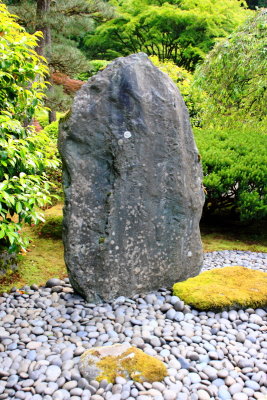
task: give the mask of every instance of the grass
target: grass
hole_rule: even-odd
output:
[[[267,252],[267,225],[266,221],[263,221],[251,223],[241,223],[237,221],[225,218],[215,218],[212,220],[201,221],[200,228],[204,251],[207,252],[223,250],[237,250],[257,252]]]
[[[29,285],[33,284],[42,285],[51,277],[56,277],[61,279],[67,276],[63,255],[63,245],[61,240],[55,239],[46,234],[45,236],[40,234],[42,224],[38,230],[38,226],[32,227],[25,227],[24,232],[30,237],[31,241],[28,251],[24,255],[20,256],[19,270],[11,275],[6,276],[0,279],[0,293],[7,292],[13,287],[21,288],[25,285]],[[240,250],[258,252],[267,252],[267,224],[254,224],[246,225],[224,219],[223,221],[216,220],[205,222],[201,222],[201,228],[203,247],[205,252],[224,250]],[[45,211],[45,215],[48,219],[52,217],[58,217],[62,215],[62,203],[60,203]]]
[[[212,233],[208,234],[202,234],[202,240],[204,251],[207,252],[217,251],[224,250],[238,250],[256,252],[267,252],[267,244],[260,244],[255,241],[247,239],[240,240],[234,237],[230,238],[227,238],[223,235],[219,233]]]
[[[39,285],[44,285],[49,278],[54,277],[62,279],[67,276],[67,273],[64,261],[63,252],[63,244],[61,240],[57,240],[50,237],[42,237],[39,233],[38,226],[32,227],[26,227],[24,229],[25,234],[27,234],[30,239],[30,244],[26,252],[20,256],[19,267],[18,271],[10,275],[4,277],[0,279],[0,293],[7,292],[13,287],[20,288],[26,285],[36,284]],[[62,215],[62,204],[57,204],[57,205],[44,211],[46,217],[57,216]]]

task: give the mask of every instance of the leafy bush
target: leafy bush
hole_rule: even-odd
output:
[[[218,38],[226,37],[252,13],[242,5],[239,0],[161,0],[126,0],[122,1],[114,0],[111,2],[116,6],[115,18],[98,25],[94,31],[87,31],[83,39],[83,47],[90,59],[99,57],[111,60],[119,56],[124,56],[142,51],[150,55],[156,55],[163,61],[171,59],[176,64],[189,70],[193,71],[197,63],[203,60],[205,56],[214,45]]]
[[[75,78],[83,81],[87,81],[90,77],[96,74],[101,70],[105,69],[105,68],[110,62],[111,61],[103,60],[92,60],[89,62],[89,66],[88,71],[84,72],[82,72],[75,77]]]
[[[53,139],[57,140],[58,136],[58,120],[51,123],[44,128],[44,130],[49,137]]]
[[[37,110],[34,115],[34,118],[38,121],[42,128],[46,128],[49,124],[49,115],[48,110],[50,109],[44,108],[46,109]],[[56,116],[57,120],[66,114],[65,113],[65,112],[56,111]]]
[[[48,112],[45,110],[37,110],[34,116],[37,121],[38,121],[42,128],[45,128],[49,123],[49,119]]]
[[[63,217],[61,216],[47,216],[45,222],[40,224],[36,226],[36,230],[43,236],[48,237],[55,239],[62,239],[62,225]]]
[[[238,213],[242,221],[243,220],[259,219],[267,216],[267,151],[266,153],[267,144],[266,125],[263,123],[256,126],[246,125],[242,127],[238,126],[225,128],[195,128],[195,137],[201,155],[204,175],[204,185],[207,191],[206,202],[204,209],[204,213],[212,213],[221,209],[227,209]]]
[[[38,56],[34,49],[36,47],[39,34],[30,35],[16,23],[14,17],[10,15],[5,6],[0,3],[0,45],[1,51],[0,74],[1,79],[0,96],[0,190],[0,247],[9,247],[9,251],[14,251],[27,245],[27,240],[21,234],[22,222],[35,223],[43,219],[41,213],[36,210],[36,206],[41,207],[50,201],[49,188],[49,182],[44,174],[47,167],[55,167],[57,163],[51,150],[51,142],[48,137],[43,131],[36,133],[33,127],[29,125],[37,109],[42,107],[44,83],[43,78],[49,72],[44,63],[44,59]]]
[[[255,17],[248,20],[241,28],[231,35],[228,39],[218,43],[216,47],[210,52],[203,65],[199,67],[195,74],[195,84],[202,88],[206,93],[205,118],[207,122],[222,115],[238,118],[243,121],[255,120],[256,119],[261,120],[267,116],[267,52],[266,45],[267,23],[267,15],[266,10],[262,10]]]
[[[192,126],[201,126],[201,116],[200,118],[201,110],[201,105],[203,102],[204,92],[192,87],[193,77],[191,73],[184,68],[177,66],[173,61],[169,60],[164,62],[159,60],[158,56],[151,56],[150,59],[153,63],[156,66],[162,71],[168,74],[168,76],[172,79],[179,89],[183,98],[188,109],[191,123]]]
[[[53,141],[51,149],[54,149],[55,155],[58,160],[58,168],[47,168],[46,174],[51,184],[50,190],[50,194],[53,195],[54,201],[52,198],[52,204],[56,203],[61,197],[63,199],[62,175],[62,165],[60,157],[57,149],[58,129],[59,119],[58,119],[45,127],[44,131],[49,137]],[[58,118],[65,115],[64,113],[57,113]]]
[[[267,138],[266,133],[267,69],[266,45],[267,17],[266,10],[262,10],[249,20],[226,40],[219,42],[207,57],[203,65],[199,67],[195,73],[193,86],[204,93],[203,102],[201,110],[202,129],[195,129],[196,140],[203,160],[204,178],[204,184],[207,190],[207,197],[204,209],[204,215],[208,213],[225,213],[231,211],[238,214],[243,221],[267,217],[267,159],[266,152]]]

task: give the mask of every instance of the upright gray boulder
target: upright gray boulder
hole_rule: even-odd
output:
[[[201,181],[202,173],[198,154],[191,130],[188,113],[179,91],[169,77],[154,66],[145,54],[140,53],[115,60],[106,69],[90,79],[78,92],[69,117],[60,124],[59,147],[63,161],[65,198],[63,239],[65,248],[65,259],[71,283],[75,290],[89,301],[108,301],[120,295],[128,296],[148,292],[163,286],[168,287],[176,282],[198,274],[202,261],[202,249],[199,230],[199,224],[204,198]]]

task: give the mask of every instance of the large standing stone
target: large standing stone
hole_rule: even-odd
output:
[[[199,224],[204,198],[201,181],[202,172],[198,154],[192,134],[187,110],[178,89],[168,76],[155,67],[145,54],[141,53],[116,60],[86,83],[77,94],[69,117],[60,124],[59,148],[63,159],[65,200],[64,215],[64,231],[65,259],[72,286],[89,301],[110,300],[120,295],[131,296],[136,293],[147,292],[163,286],[168,287],[176,282],[198,274],[202,259],[202,249],[199,231]]]

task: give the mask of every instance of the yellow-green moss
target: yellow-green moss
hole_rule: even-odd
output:
[[[117,357],[113,356],[108,356],[101,359],[96,365],[102,372],[96,379],[100,381],[104,379],[110,382],[115,382],[116,376],[122,376],[140,382],[151,382],[163,380],[167,373],[166,366],[159,360],[146,354],[142,350],[132,347]]]
[[[250,269],[240,266],[227,267],[206,271],[195,277],[182,282],[174,283],[173,290],[173,294],[177,296],[190,305],[201,310],[208,310],[212,309],[217,310],[235,308],[254,307],[265,307],[267,304],[267,273]]]
[[[27,252],[20,256],[19,266],[19,270],[10,275],[6,275],[0,278],[0,293],[7,292],[14,286],[20,288],[25,285],[30,285],[34,283],[38,285],[43,285],[49,278],[54,277],[61,279],[67,277],[67,271],[64,261],[63,250],[63,244],[61,240],[56,240],[39,235],[39,225],[34,227],[28,226],[26,225],[23,230],[30,240],[30,244],[27,250]],[[45,210],[45,215],[46,217],[62,215],[62,204],[58,204],[50,209]]]
[[[94,357],[99,357],[99,360],[94,365],[101,371],[96,378],[97,381],[106,380],[109,382],[114,383],[117,376],[119,376],[139,382],[147,382],[162,381],[167,375],[167,370],[165,364],[154,357],[148,355],[141,350],[131,346],[130,348],[116,356],[112,355],[100,358],[98,352],[90,351],[90,354]]]

